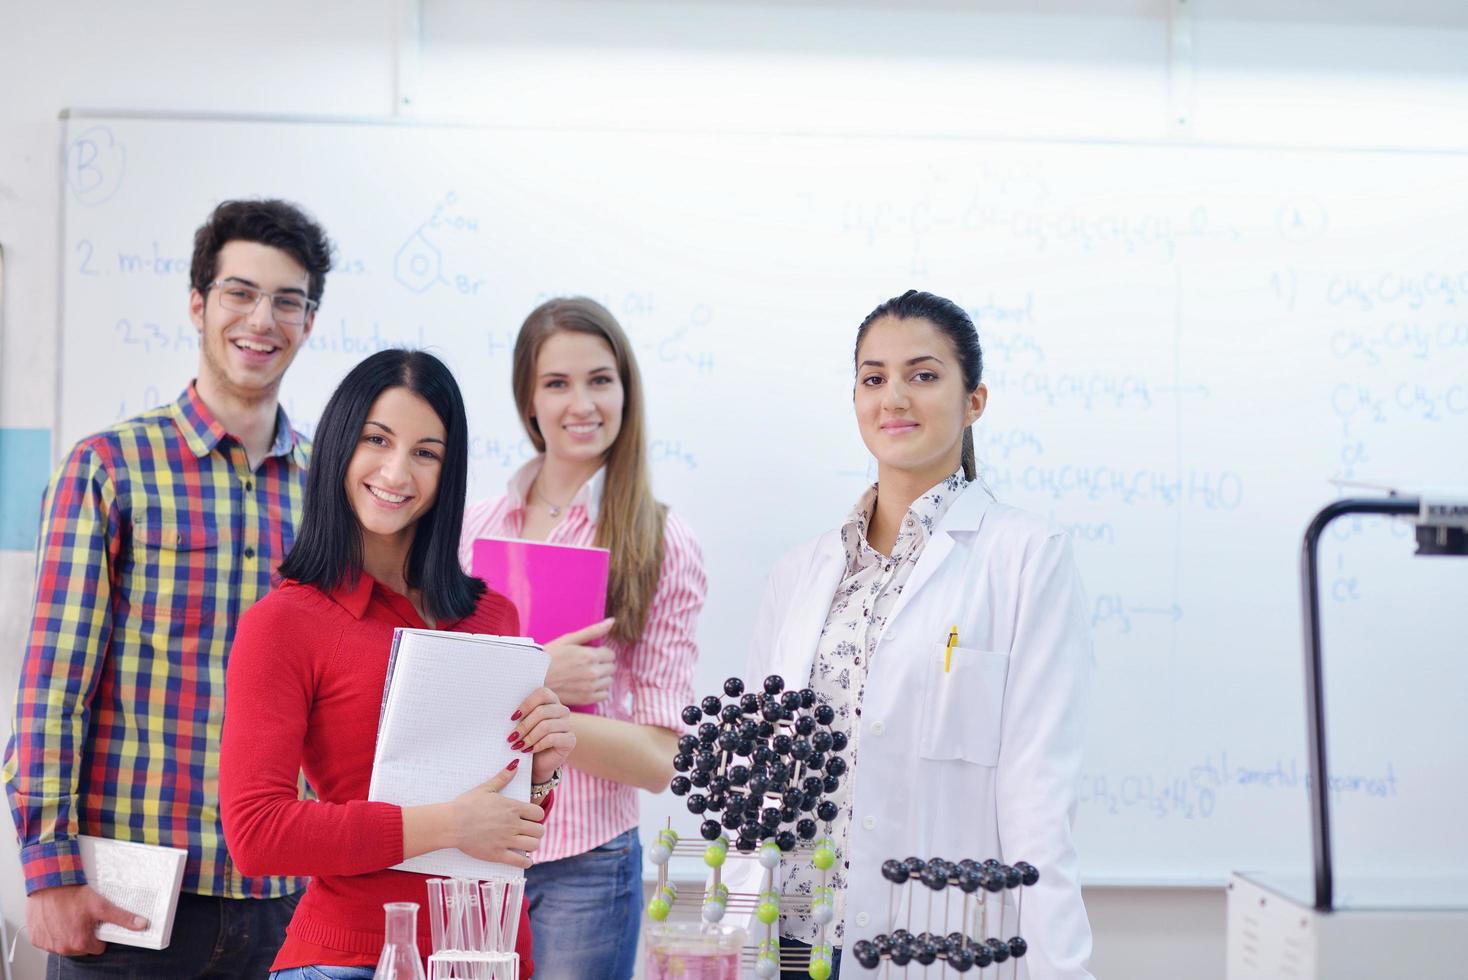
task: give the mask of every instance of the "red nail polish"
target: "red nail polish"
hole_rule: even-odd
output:
[[[509,763],[507,767],[508,770],[512,770],[516,769],[518,765],[520,760],[516,758]]]
[[[511,719],[513,721],[518,721],[522,716],[522,712],[518,709],[512,714]]]
[[[517,740],[512,746],[512,750],[517,752],[523,750],[525,744],[523,740]]]
[[[512,743],[521,738],[518,731],[511,730],[513,731],[507,736],[507,741]]]

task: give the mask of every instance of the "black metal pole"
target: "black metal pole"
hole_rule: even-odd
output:
[[[1329,817],[1329,794],[1323,690],[1318,577],[1318,542],[1326,527],[1337,518],[1353,514],[1412,515],[1419,513],[1420,501],[1416,498],[1394,497],[1381,499],[1341,499],[1323,508],[1310,523],[1304,536],[1301,569],[1305,650],[1305,688],[1311,781],[1312,835],[1314,853],[1315,909],[1329,912],[1333,906],[1333,880]]]

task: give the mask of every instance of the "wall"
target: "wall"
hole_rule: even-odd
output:
[[[306,6],[267,0],[249,6],[160,0],[145,7],[74,0],[49,4],[0,3],[0,238],[5,265],[0,342],[0,427],[46,429],[54,424],[57,300],[58,111],[69,106],[208,113],[280,113],[385,116],[395,111],[504,124],[729,130],[913,133],[1118,140],[1198,139],[1251,145],[1290,144],[1468,149],[1468,8],[1451,0],[1304,0],[1171,3],[1166,0],[789,0],[758,4],[736,1],[422,0],[420,48],[403,53],[400,27],[412,6],[392,0],[326,0]],[[1091,889],[1087,896],[1096,930],[1099,976],[1222,977],[1222,890]],[[8,727],[31,586],[31,555],[0,550],[0,730]],[[23,919],[23,896],[14,847],[0,847],[0,895],[11,930]],[[39,977],[39,959],[21,944],[16,977]]]

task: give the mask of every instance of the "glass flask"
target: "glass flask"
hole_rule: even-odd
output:
[[[710,925],[699,922],[666,922],[645,930],[646,951],[643,976],[651,980],[738,980],[740,973],[740,957],[746,938],[744,930],[728,925]]]
[[[385,942],[373,975],[374,980],[426,980],[417,945],[417,919],[419,908],[417,903],[386,903],[384,907],[386,918]]]

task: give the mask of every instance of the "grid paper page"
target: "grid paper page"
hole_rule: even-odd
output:
[[[410,806],[447,802],[492,777],[517,756],[505,739],[513,726],[510,716],[533,690],[543,685],[550,660],[540,647],[522,638],[493,637],[441,631],[400,629],[396,632],[368,799]],[[499,875],[521,875],[521,869],[476,859],[455,849],[443,849],[407,859],[394,868],[424,874],[482,879]],[[522,764],[502,793],[521,802],[529,799],[530,765]]]

